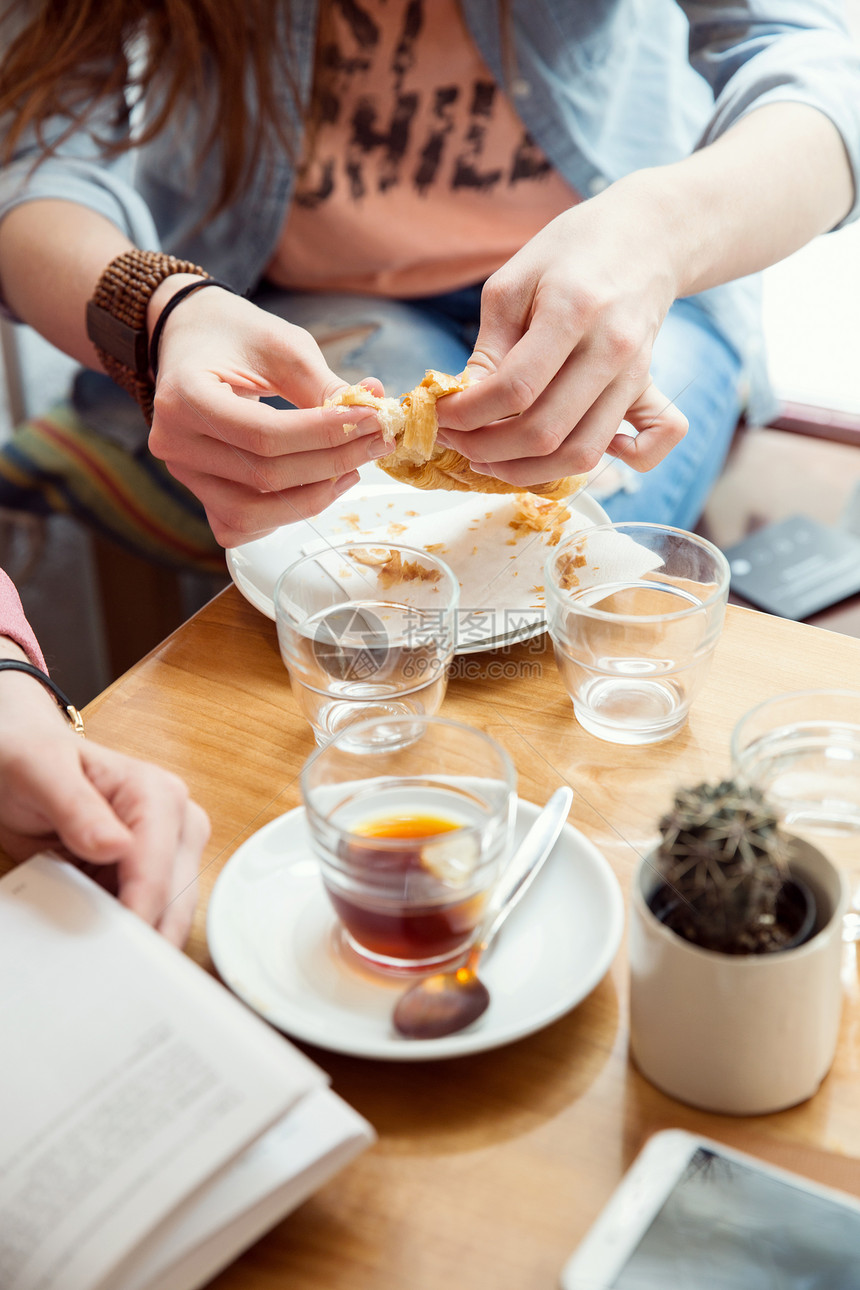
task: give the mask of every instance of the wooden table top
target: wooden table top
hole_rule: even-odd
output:
[[[846,949],[846,1000],[837,1061],[816,1097],[798,1107],[770,1116],[743,1120],[697,1112],[657,1092],[632,1066],[627,1055],[627,968],[624,944],[605,979],[577,1008],[542,1031],[494,1051],[442,1061],[400,1065],[305,1049],[330,1075],[334,1089],[375,1125],[379,1141],[211,1283],[223,1290],[438,1290],[441,1286],[528,1290],[556,1286],[562,1266],[651,1131],[663,1127],[684,1127],[803,1168],[833,1185],[854,1186],[860,1169],[860,997],[853,946]],[[597,845],[615,872],[626,895],[637,859],[655,839],[657,821],[679,785],[720,778],[728,771],[730,730],[742,712],[773,693],[816,686],[851,687],[860,675],[860,641],[731,606],[712,668],[685,730],[667,743],[638,749],[602,743],[579,728],[543,638],[502,652],[458,658],[441,714],[483,728],[507,748],[518,768],[520,796],[540,804],[563,781],[577,793],[569,820]],[[85,715],[89,736],[140,757],[151,757],[183,775],[212,818],[213,830],[201,874],[201,902],[188,953],[210,968],[204,933],[205,903],[220,869],[238,845],[263,825],[299,803],[297,776],[314,743],[308,727],[297,714],[272,624],[230,587],[89,705]]]

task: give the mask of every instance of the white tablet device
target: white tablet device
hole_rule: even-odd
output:
[[[860,1200],[708,1140],[676,1129],[655,1133],[630,1167],[607,1205],[561,1273],[562,1290],[857,1290],[860,1285]]]

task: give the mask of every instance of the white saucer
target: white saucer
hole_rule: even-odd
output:
[[[266,1020],[292,1037],[334,1051],[382,1060],[405,1061],[445,1058],[492,1049],[539,1030],[569,1011],[590,993],[606,973],[620,944],[625,919],[619,884],[602,854],[577,830],[565,824],[554,853],[488,953],[480,972],[493,995],[489,1010],[468,1029],[440,1040],[407,1040],[394,1033],[390,1012],[409,980],[385,978],[356,963],[340,947],[336,920],[312,857],[304,812],[300,807],[267,824],[237,849],[218,877],[208,906],[207,937],[212,958],[223,981]],[[519,801],[516,839],[521,838],[539,811],[532,803]]]

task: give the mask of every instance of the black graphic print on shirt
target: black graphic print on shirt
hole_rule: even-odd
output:
[[[399,185],[408,185],[422,197],[435,185],[490,194],[545,177],[552,168],[527,131],[520,125],[508,155],[486,156],[487,135],[502,101],[501,91],[487,71],[470,77],[465,84],[446,78],[446,68],[440,66],[438,76],[410,75],[420,61],[429,11],[439,0],[410,0],[402,9],[394,41],[386,40],[379,19],[385,19],[386,0],[333,0],[335,34],[321,48],[322,88],[318,90],[317,110],[319,125],[316,149],[301,179],[294,200],[309,211],[320,207],[337,191],[359,203],[369,192],[384,193]],[[468,39],[461,23],[451,41]]]

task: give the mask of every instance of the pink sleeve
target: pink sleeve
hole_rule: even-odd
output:
[[[46,669],[45,661],[35,636],[25,616],[18,593],[12,581],[4,571],[0,568],[0,635],[10,638],[24,650],[33,664],[42,669]]]

